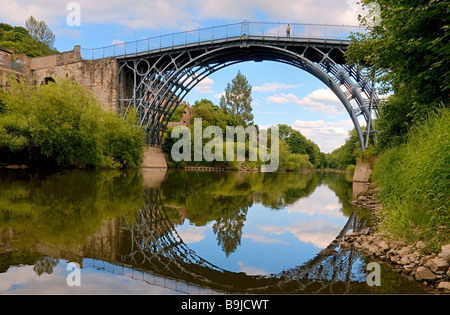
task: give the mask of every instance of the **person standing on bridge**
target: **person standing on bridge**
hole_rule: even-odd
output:
[[[289,37],[290,37],[290,26],[288,23],[286,30],[286,36]]]

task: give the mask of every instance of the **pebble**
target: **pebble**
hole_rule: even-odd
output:
[[[395,270],[399,270],[417,281],[421,282],[430,287],[437,290],[438,293],[450,293],[450,244],[441,245],[441,250],[439,254],[424,254],[423,249],[427,246],[423,241],[419,241],[412,245],[393,240],[385,235],[371,229],[368,233],[366,230],[362,233],[354,232],[346,235],[342,244],[342,248],[352,248],[365,254],[372,256],[376,259],[390,262]],[[362,196],[358,196],[357,200],[352,203],[373,211],[375,215],[375,219],[379,219],[378,211],[382,208],[376,201],[373,195],[373,190],[369,186],[369,192]]]

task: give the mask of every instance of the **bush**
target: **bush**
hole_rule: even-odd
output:
[[[144,133],[141,128],[133,127],[137,124],[135,119],[131,118],[123,120],[113,113],[103,111],[100,105],[89,91],[71,81],[63,81],[57,84],[51,83],[37,88],[33,88],[24,84],[14,83],[10,94],[5,94],[4,101],[7,109],[0,117],[0,148],[17,154],[26,152],[32,164],[50,163],[62,167],[104,167],[137,166],[142,158]]]
[[[449,226],[450,220],[450,125],[450,109],[442,109],[430,117],[423,125],[414,127],[410,133],[406,144],[390,149],[381,155],[374,168],[373,177],[381,188],[379,193],[384,205],[386,218],[385,223],[390,230],[401,237],[418,238],[417,228],[421,230],[426,237],[433,237],[438,226]]]

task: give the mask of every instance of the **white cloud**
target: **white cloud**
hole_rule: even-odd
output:
[[[304,221],[294,222],[288,226],[283,226],[267,225],[258,227],[259,230],[271,234],[280,235],[288,232],[294,235],[298,239],[303,242],[310,243],[319,248],[325,248],[332,242],[339,233],[342,227],[322,219],[318,219],[311,221]]]
[[[243,238],[247,238],[253,241],[253,242],[269,244],[275,244],[273,243],[280,244],[284,244],[287,242],[273,238],[269,238],[263,235],[259,234],[248,233],[244,233],[243,236]]]
[[[195,91],[202,94],[214,93],[213,89],[212,91],[212,86],[213,86],[215,82],[211,78],[207,77],[203,78],[194,88]]]
[[[324,185],[320,185],[322,186],[317,187],[312,196],[305,198],[300,199],[293,204],[286,206],[286,210],[290,213],[298,213],[307,214],[312,216],[317,215],[325,215],[330,218],[342,218],[341,204],[340,203],[334,192]]]
[[[271,96],[270,95],[267,99],[268,102],[273,103],[281,104],[286,103],[297,103],[299,100],[297,96],[291,93],[280,93],[282,94],[278,94]]]
[[[292,103],[297,104],[306,109],[310,111],[323,113],[329,116],[334,117],[346,113],[345,108],[337,97],[331,90],[326,88],[321,88],[323,89],[318,89],[312,92],[308,95],[300,99],[294,94],[290,93],[285,93],[277,94],[267,97],[267,101],[271,103],[281,104],[286,103]]]
[[[239,261],[238,263],[237,263],[240,268],[240,272],[243,272],[247,274],[248,275],[268,275],[268,272],[262,269],[254,267],[248,266],[244,263]]]
[[[308,95],[297,101],[297,104],[309,110],[324,113],[330,116],[336,116],[345,113],[345,108],[335,94],[331,90],[326,88],[322,88],[314,91]]]
[[[180,237],[183,241],[184,243],[188,244],[202,241],[206,236],[205,233],[205,227],[200,227],[190,226],[186,229],[183,229],[178,231],[178,233]]]
[[[301,86],[299,85],[292,85],[283,83],[273,82],[271,83],[265,83],[261,86],[256,86],[252,88],[253,91],[260,92],[274,92],[281,89],[290,89],[295,88]]]
[[[126,43],[122,40],[116,39],[112,41],[111,45],[117,45],[122,46]]]
[[[189,1],[181,0],[136,0],[131,4],[125,1],[117,0],[77,0],[81,9],[81,23],[118,23],[131,29],[150,28],[148,29],[160,28],[176,30],[197,28],[202,20],[225,19],[230,21],[253,20],[257,19],[257,12],[264,14],[268,20],[276,20],[303,23],[323,23],[340,25],[345,24],[357,25],[357,15],[361,11],[355,0],[298,0],[294,2],[290,0],[248,0],[244,1],[236,0],[193,0]],[[39,19],[45,20],[49,24],[54,26],[57,21],[65,23],[65,18],[69,12],[65,9],[68,2],[62,2],[58,0],[41,0],[37,1],[17,0],[0,0],[1,5],[0,20],[17,25],[23,25],[26,16],[32,15]]]
[[[349,132],[354,126],[350,118],[349,119],[332,122],[325,122],[324,120],[308,121],[297,120],[292,124],[292,128],[301,132],[304,136],[317,144],[320,148],[322,152],[331,152],[344,144]]]

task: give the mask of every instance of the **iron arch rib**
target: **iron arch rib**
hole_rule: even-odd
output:
[[[121,99],[127,101],[127,108],[134,105],[139,111],[141,124],[145,126],[147,134],[147,140],[150,145],[161,145],[163,136],[169,119],[187,94],[206,77],[225,67],[242,62],[251,61],[273,61],[292,65],[311,74],[325,84],[338,98],[346,110],[354,125],[362,151],[367,148],[369,134],[375,133],[370,110],[368,104],[370,99],[375,108],[377,99],[368,79],[359,71],[352,67],[345,65],[344,51],[348,45],[346,41],[330,42],[319,40],[313,42],[300,39],[282,40],[270,40],[258,38],[235,39],[218,44],[208,43],[202,44],[193,47],[150,53],[129,59],[118,60],[129,67],[120,66],[121,71],[131,71],[133,80],[133,90],[127,92],[134,97]],[[362,115],[365,119],[367,128],[364,132],[358,120],[358,115]],[[145,71],[137,68],[139,64],[148,66]],[[134,66],[128,66],[132,62]]]

